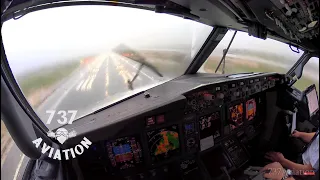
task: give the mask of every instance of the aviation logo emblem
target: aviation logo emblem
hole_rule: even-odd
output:
[[[63,144],[68,138],[75,137],[77,135],[76,131],[72,130],[74,131],[69,132],[64,128],[61,128],[57,129],[55,133],[53,131],[49,131],[47,134],[48,137],[56,139],[60,144]]]
[[[44,154],[48,155],[48,157],[53,159],[62,160],[62,155],[64,155],[64,159],[69,161],[70,157],[75,158],[76,158],[76,155],[81,155],[84,151],[85,149],[89,149],[89,147],[92,143],[90,140],[85,137],[74,147],[67,149],[62,149],[58,148],[56,149],[48,144],[40,137],[35,140],[32,141],[35,146],[38,150],[38,147],[43,155]],[[72,124],[72,123],[76,116],[77,111],[73,110],[67,111],[60,111],[56,112],[55,110],[48,110],[47,113],[50,113],[48,120],[45,124],[50,124],[54,117],[55,113],[57,114],[61,116],[61,119],[57,119],[57,122],[62,125],[68,124]],[[56,140],[62,145],[63,144],[70,138],[76,136],[77,134],[75,130],[73,130],[69,132],[67,129],[63,128],[58,128],[55,132],[51,131],[47,131],[47,136]],[[70,119],[68,122],[67,116],[66,118],[67,113],[71,113],[72,114]]]

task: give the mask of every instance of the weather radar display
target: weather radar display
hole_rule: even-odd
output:
[[[179,137],[178,129],[177,125],[172,125],[174,126],[147,132],[148,138],[148,144],[150,152],[151,157],[153,162],[158,162],[165,159],[169,158],[179,153],[179,146],[180,148]]]

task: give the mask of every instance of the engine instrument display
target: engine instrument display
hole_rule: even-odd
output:
[[[229,122],[232,129],[234,129],[243,124],[243,115],[244,111],[243,108],[243,103],[239,103],[241,104],[237,104],[229,107],[228,111],[229,113]]]
[[[142,163],[142,152],[140,144],[136,137],[125,137],[123,138],[119,138],[115,140],[106,142],[106,148],[110,162],[113,167],[121,170],[123,169],[127,169],[132,167],[136,167],[138,165]]]
[[[179,153],[180,149],[179,135],[178,131],[178,127],[177,125],[173,125],[173,126],[148,132],[147,134],[148,138],[148,145],[151,157],[153,162],[158,162],[165,159],[169,158]]]
[[[221,126],[220,111],[216,111],[216,112],[200,117],[199,121],[200,131],[200,139],[202,139],[210,136],[213,135],[213,139],[214,139],[221,136]]]
[[[246,118],[249,122],[250,121],[254,119],[256,115],[256,109],[257,111],[256,103],[255,99],[251,99],[247,101],[246,104]]]

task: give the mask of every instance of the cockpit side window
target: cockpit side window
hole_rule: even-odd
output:
[[[315,83],[317,91],[319,91],[319,58],[317,57],[312,57],[307,63],[304,67],[302,76],[293,86],[300,90],[300,91],[304,91],[306,88]]]
[[[292,51],[289,47],[288,44],[268,38],[265,40],[261,39],[251,36],[249,36],[247,32],[242,32],[238,31],[235,36],[225,57],[224,61],[221,61],[222,57],[228,46],[231,41],[234,34],[234,30],[229,30],[216,47],[206,61],[199,70],[198,73],[206,73],[229,74],[239,73],[256,72],[269,72],[286,73],[292,66],[301,56],[304,52],[300,49],[298,53]],[[217,68],[220,62],[221,60],[220,68]]]

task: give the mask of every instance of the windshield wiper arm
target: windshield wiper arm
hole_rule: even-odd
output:
[[[152,65],[151,64],[144,61],[145,62],[140,62],[140,65],[135,75],[132,79],[133,80],[129,80],[127,81],[129,89],[133,90],[133,83],[134,81],[140,73],[140,72],[144,66],[147,67],[160,77],[164,77],[163,76],[157,69],[157,68]]]
[[[133,83],[134,81],[140,73],[140,72],[144,66],[147,67],[153,72],[160,77],[164,77],[163,76],[154,65],[150,63],[141,55],[136,51],[132,49],[126,45],[122,44],[121,44],[112,50],[116,53],[122,56],[125,56],[122,54],[130,54],[130,57],[126,57],[136,62],[140,63],[140,65],[135,75],[132,79],[132,80],[127,79],[128,88],[132,90],[133,90]]]
[[[229,43],[229,44],[226,50],[223,50],[223,55],[215,71],[215,74],[217,72],[220,67],[220,66],[223,60],[224,61],[225,61],[225,57],[228,52],[229,49],[232,43],[237,32],[238,31],[235,31],[230,42]],[[224,73],[224,67],[226,66],[223,66],[223,75]]]

